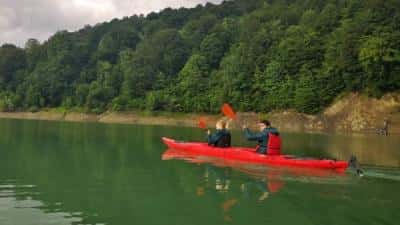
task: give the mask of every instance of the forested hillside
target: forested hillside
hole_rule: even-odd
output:
[[[140,109],[179,112],[217,112],[223,102],[230,102],[237,110],[266,112],[271,110],[293,108],[301,112],[316,113],[332,102],[341,93],[355,91],[378,97],[387,92],[400,90],[400,0],[238,0],[225,2],[220,5],[209,4],[190,9],[168,9],[145,16],[132,16],[86,27],[76,32],[59,31],[42,44],[34,39],[27,40],[25,47],[20,48],[10,44],[3,44],[0,49],[0,111],[33,111],[50,107],[77,108],[98,113],[108,110],[120,111]]]

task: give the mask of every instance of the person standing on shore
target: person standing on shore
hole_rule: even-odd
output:
[[[387,136],[389,135],[388,130],[389,126],[389,122],[387,118],[385,118],[383,124],[383,126],[382,131],[383,135]]]

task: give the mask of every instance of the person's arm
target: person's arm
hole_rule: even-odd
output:
[[[262,141],[263,139],[264,134],[262,133],[255,133],[251,132],[248,128],[245,128],[244,131],[246,139],[251,140],[258,141]]]
[[[207,133],[207,142],[210,146],[211,142],[212,136],[211,133],[211,132],[208,128]]]
[[[220,132],[218,132],[214,134],[209,134],[208,137],[208,144],[214,144],[218,141],[221,136]]]
[[[212,144],[213,135],[212,135],[208,133],[207,136],[207,142],[209,145]]]

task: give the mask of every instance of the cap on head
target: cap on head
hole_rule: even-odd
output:
[[[259,123],[262,124],[263,124],[268,127],[268,126],[272,125],[270,123],[270,121],[266,120],[260,120]]]

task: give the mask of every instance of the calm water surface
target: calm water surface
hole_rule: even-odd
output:
[[[279,224],[314,225],[379,224],[396,225],[400,223],[400,153],[398,137],[329,135],[319,134],[284,134],[284,151],[290,154],[347,159],[352,154],[357,155],[364,167],[366,174],[362,179],[350,174],[317,173],[299,170],[293,171],[250,165],[231,166],[220,162],[173,159],[161,160],[166,148],[160,141],[160,137],[167,136],[183,140],[202,140],[205,134],[198,129],[160,126],[108,125],[103,124],[5,120],[0,120],[0,225],[92,224],[189,225],[222,224]],[[232,136],[236,145],[252,145],[243,139],[238,132]]]

